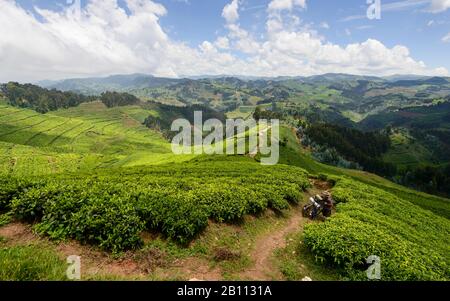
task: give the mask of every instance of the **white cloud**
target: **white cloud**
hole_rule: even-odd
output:
[[[340,22],[347,22],[356,20],[367,19],[367,15],[350,15],[352,16],[348,16],[344,18],[337,20]]]
[[[404,0],[400,1],[383,4],[382,5],[382,11],[399,11],[409,9],[420,6],[427,5],[431,0]]]
[[[241,28],[237,22],[239,18],[238,10],[239,8],[238,4],[238,0],[234,0],[225,6],[223,10],[222,15],[225,19],[227,23],[226,27],[229,31],[228,37],[226,37],[226,42],[223,38],[219,38],[216,42],[219,48],[225,49],[230,48],[230,38],[233,42],[233,45],[235,49],[245,53],[249,54],[253,53],[259,49],[259,45],[251,36],[247,31]],[[220,45],[225,46],[227,47],[220,47]]]
[[[131,12],[130,16],[122,9],[118,7],[115,0],[105,0],[100,3],[92,0],[83,11],[80,19],[70,10],[65,10],[59,13],[40,9],[36,10],[46,22],[39,22],[32,14],[25,11],[12,1],[0,0],[0,37],[0,47],[2,54],[0,58],[0,65],[2,70],[7,70],[9,74],[2,73],[1,77],[8,79],[20,77],[27,74],[26,78],[58,77],[71,74],[83,76],[91,73],[106,74],[113,72],[132,72],[144,68],[149,68],[158,73],[161,67],[158,55],[165,52],[170,45],[170,41],[158,23],[158,18],[166,13],[165,7],[155,3],[136,0],[127,0],[128,6]],[[171,67],[165,67],[167,73]]]
[[[430,12],[437,13],[443,12],[450,8],[450,0],[431,0],[431,2],[429,10]]]
[[[450,31],[447,35],[442,38],[442,41],[446,43],[450,43]]]
[[[391,12],[408,10],[422,8],[418,11],[424,12],[433,13],[440,13],[445,11],[450,8],[450,0],[402,0],[388,3],[382,3],[382,12]],[[338,21],[345,22],[363,19],[368,18],[365,14],[363,15],[352,15],[341,19]]]
[[[214,44],[217,47],[221,49],[229,49],[230,47],[229,43],[229,39],[226,37],[221,37],[217,38]]]
[[[229,38],[234,41],[233,45],[235,49],[247,54],[251,54],[259,51],[260,47],[259,43],[245,30],[238,25],[234,24],[230,24],[226,27],[229,29]]]
[[[302,8],[306,8],[306,0],[273,0],[269,3],[268,7],[268,11],[271,12],[282,12],[280,11],[286,10],[290,11],[296,6],[298,6]]]
[[[385,4],[382,5],[382,10],[386,12],[389,11],[398,11],[410,9],[415,7],[424,6],[429,6],[422,11],[427,12],[438,13],[443,12],[450,8],[450,0],[402,0]]]
[[[326,22],[321,22],[319,26],[321,28],[325,29],[329,29],[330,27],[328,23]]]
[[[116,0],[90,1],[83,9],[79,20],[69,9],[58,12],[36,9],[45,22],[40,22],[32,15],[10,0],[0,0],[0,56],[0,82],[12,80],[29,81],[70,77],[81,77],[136,72],[149,73],[159,76],[168,76],[175,77],[181,74],[231,73],[234,66],[230,64],[231,56],[226,53],[220,53],[215,49],[209,49],[207,44],[200,45],[198,49],[192,48],[181,42],[177,42],[170,39],[159,24],[159,18],[166,14],[166,9],[161,5],[151,1],[137,0],[125,0],[130,13],[119,7]]]
[[[418,6],[427,5],[429,7],[424,10],[425,12],[440,13],[445,11],[450,8],[450,0],[404,0],[396,2],[389,3],[382,6],[383,11],[393,11],[407,9]]]
[[[449,74],[444,68],[430,69],[421,61],[414,60],[406,47],[400,45],[389,48],[374,39],[342,46],[328,42],[307,26],[301,26],[300,20],[287,16],[268,17],[266,33],[261,37],[256,38],[237,23],[238,17],[225,16],[228,33],[212,41],[205,41],[196,47],[190,47],[182,42],[172,40],[160,25],[159,19],[167,13],[163,6],[148,0],[126,0],[128,12],[118,6],[116,0],[90,1],[82,10],[80,20],[69,9],[58,12],[38,9],[40,20],[10,0],[0,0],[0,82],[12,80],[27,81],[73,77],[80,77],[139,72],[172,77],[183,75],[216,74],[270,76],[289,75],[308,75],[332,72],[379,75],[399,73],[410,73],[436,75]]]
[[[207,60],[211,65],[219,66],[223,66],[234,62],[235,58],[231,55],[227,53],[225,53],[219,52],[217,48],[211,43],[207,41],[204,41],[199,47],[202,53],[203,58]]]
[[[222,12],[222,15],[228,23],[235,23],[239,18],[239,11],[238,13],[239,5],[239,1],[237,0],[233,0],[233,1],[225,6]]]
[[[428,27],[430,27],[434,25],[435,23],[435,21],[434,20],[430,20],[427,24]]]

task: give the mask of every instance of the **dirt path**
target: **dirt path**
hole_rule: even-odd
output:
[[[250,255],[254,262],[254,265],[239,275],[240,278],[244,280],[268,280],[277,279],[277,280],[284,279],[277,267],[275,267],[272,261],[272,256],[275,250],[286,247],[287,242],[286,237],[289,234],[298,231],[301,227],[304,219],[301,214],[301,207],[294,209],[286,224],[280,229],[258,239],[255,244],[254,249]]]
[[[256,146],[256,147],[252,149],[249,153],[250,157],[254,158],[257,154],[259,150],[259,145]],[[258,132],[258,137],[264,136],[262,135],[273,127],[269,126],[267,128],[263,129]]]
[[[277,267],[273,264],[273,254],[278,249],[285,248],[287,245],[287,237],[289,234],[297,232],[301,230],[306,220],[302,215],[300,206],[293,208],[291,215],[286,223],[279,229],[259,238],[256,242],[253,250],[250,255],[254,262],[253,266],[240,274],[239,277],[245,280],[279,280],[283,279],[283,276]],[[330,188],[330,184],[327,182],[315,179],[310,179],[311,183],[313,187],[304,193],[304,202],[311,196]]]

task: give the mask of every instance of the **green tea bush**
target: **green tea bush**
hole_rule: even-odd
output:
[[[37,231],[55,239],[73,238],[85,243],[90,243],[115,252],[138,247],[141,243],[140,234],[144,229],[160,232],[166,236],[181,243],[186,243],[197,235],[207,226],[209,217],[218,222],[230,222],[241,219],[244,215],[260,213],[268,208],[279,210],[287,209],[290,203],[297,203],[301,192],[309,186],[307,174],[304,170],[295,167],[279,166],[266,167],[252,162],[207,161],[142,168],[102,170],[92,174],[66,174],[36,179],[27,179],[27,187],[14,189],[14,184],[0,188],[0,195],[10,206],[11,212],[17,219],[36,223],[35,227]]]
[[[148,194],[140,197],[137,203],[137,212],[149,229],[161,231],[165,235],[182,243],[185,243],[205,228],[208,222],[208,211],[202,206],[194,203],[192,196],[185,194],[172,195],[168,194],[160,194],[164,198],[157,198],[154,193],[150,198]]]
[[[253,194],[249,191],[241,187],[231,186],[225,190],[217,185],[210,185],[196,192],[195,198],[199,204],[202,204],[208,208],[210,216],[218,222],[227,222],[240,219],[247,213],[250,211],[250,201],[249,201]]]
[[[59,192],[57,188],[53,186],[47,186],[41,187],[37,186],[39,187],[34,187],[24,190],[21,195],[17,195],[11,202],[12,209],[18,219],[32,222],[41,219],[43,215],[43,208],[47,201],[53,198],[57,198]]]
[[[9,178],[4,177],[0,177],[0,211],[8,210],[10,207],[11,200],[29,186],[31,185],[29,182],[23,179],[19,179],[8,177]]]
[[[82,206],[80,210],[71,216],[69,228],[71,236],[82,242],[97,244],[104,249],[111,250],[114,252],[137,247],[141,244],[141,239],[139,235],[144,229],[144,223],[139,217],[132,203],[124,201],[116,196],[109,199],[101,198],[92,200],[86,205]]]
[[[337,203],[337,213],[325,222],[306,225],[304,233],[304,242],[313,252],[319,261],[331,263],[339,267],[348,278],[356,280],[367,280],[365,260],[371,255],[379,256],[381,260],[381,280],[450,280],[450,259],[449,255],[450,220],[436,215],[390,193],[343,177],[333,190],[334,199]]]

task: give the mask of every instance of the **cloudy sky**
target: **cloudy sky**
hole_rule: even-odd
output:
[[[450,0],[381,0],[381,19],[369,19],[367,15],[368,5],[366,0],[329,1],[325,0],[80,0],[0,0],[0,82],[14,80],[23,82],[72,77],[102,76],[112,74],[143,73],[176,78],[185,75],[214,75],[291,76],[320,74],[330,72],[376,75],[407,74],[450,75]]]

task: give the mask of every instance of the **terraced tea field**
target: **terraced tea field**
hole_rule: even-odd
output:
[[[149,163],[155,163],[177,161],[181,161],[191,158],[180,156],[174,157],[171,151],[170,144],[157,133],[143,126],[142,121],[149,115],[158,113],[138,107],[125,107],[108,109],[100,102],[82,104],[75,108],[61,110],[46,114],[39,114],[34,111],[6,106],[0,106],[0,141],[2,172],[15,173],[20,173],[25,169],[30,168],[25,173],[30,172],[34,174],[91,168],[98,166],[105,167],[111,165],[120,166],[121,164],[132,165],[134,161]]]

